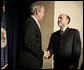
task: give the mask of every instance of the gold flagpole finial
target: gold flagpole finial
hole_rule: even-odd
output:
[[[5,13],[5,1],[3,1],[3,13]]]

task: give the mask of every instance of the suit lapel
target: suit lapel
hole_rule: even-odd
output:
[[[40,29],[37,23],[32,16],[31,18],[34,22],[39,31],[40,31]]]
[[[36,26],[37,32],[40,32],[38,34],[42,35],[41,34],[41,32],[39,27],[37,23],[34,19],[35,18],[31,17],[32,21],[34,21],[34,25]]]

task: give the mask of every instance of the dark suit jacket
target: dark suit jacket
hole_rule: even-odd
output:
[[[69,62],[69,64],[73,64],[76,68],[78,64],[78,63],[81,50],[81,42],[79,32],[77,29],[72,29],[68,27],[63,34],[62,36],[60,33],[61,30],[55,31],[57,32],[52,33],[50,40],[49,46],[47,50],[50,50],[52,56],[53,53],[54,55],[54,59],[55,63],[60,63],[60,62],[62,58],[64,62]]]
[[[19,50],[17,58],[18,60],[17,61],[17,65],[24,68],[37,69],[42,67],[43,63],[43,56],[44,52],[42,50],[41,35],[40,29],[39,28],[35,20],[31,17],[30,17],[23,26],[24,31],[22,31],[23,35],[23,37],[20,43],[19,49],[17,50]]]

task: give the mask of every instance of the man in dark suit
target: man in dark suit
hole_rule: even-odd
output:
[[[17,68],[22,69],[40,69],[42,67],[43,63],[43,59],[44,51],[42,50],[41,35],[39,21],[43,19],[44,13],[44,6],[37,2],[36,2],[32,4],[31,7],[31,13],[32,13],[31,17],[27,19],[23,26],[23,30],[24,28],[23,33],[24,34],[23,37],[22,43],[19,44],[22,44],[18,47],[20,47],[19,50],[17,58]]]
[[[61,14],[60,16],[59,14],[58,21],[58,25],[60,28],[61,29],[57,31],[53,33],[52,33],[49,44],[49,46],[46,52],[45,57],[46,58],[50,58],[53,53],[54,55],[54,69],[61,70],[77,69],[80,55],[81,49],[81,42],[79,32],[77,29],[69,28],[68,25],[70,21],[70,17],[69,16],[65,14]]]

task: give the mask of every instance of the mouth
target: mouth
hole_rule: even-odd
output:
[[[58,22],[60,24],[63,22]]]

